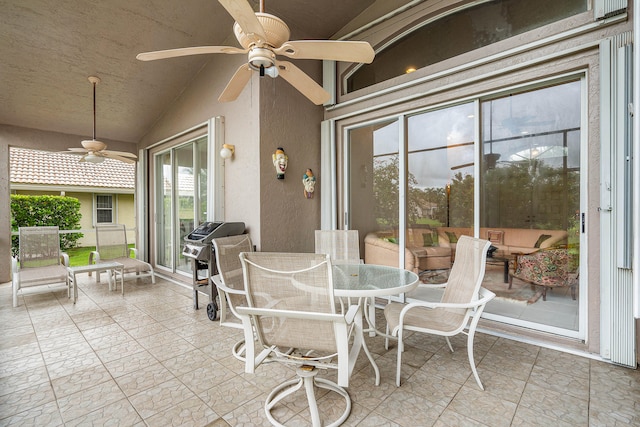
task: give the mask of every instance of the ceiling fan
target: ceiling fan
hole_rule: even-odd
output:
[[[360,41],[311,40],[297,41],[289,41],[290,31],[286,23],[276,16],[264,12],[264,0],[260,0],[260,12],[254,12],[250,4],[245,0],[218,0],[231,16],[236,20],[233,29],[235,35],[242,48],[227,46],[204,46],[173,49],[142,53],[137,55],[138,60],[146,61],[192,55],[217,53],[234,54],[248,54],[248,62],[239,67],[219,97],[221,103],[235,100],[249,81],[253,71],[259,72],[261,77],[267,75],[273,78],[280,76],[315,104],[320,105],[329,100],[330,94],[294,64],[288,61],[277,60],[275,56],[280,55],[296,59],[312,59],[367,63],[373,62],[375,53],[369,43]]]
[[[103,162],[105,158],[109,158],[121,161],[127,163],[135,163],[137,156],[131,153],[126,152],[106,150],[107,146],[106,144],[100,141],[96,140],[96,93],[95,89],[97,84],[102,80],[95,76],[89,76],[88,79],[93,85],[93,136],[91,140],[83,140],[81,143],[84,148],[71,148],[62,153],[81,155],[80,162],[84,162],[99,163]]]

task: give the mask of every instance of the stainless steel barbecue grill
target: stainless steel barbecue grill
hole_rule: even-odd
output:
[[[210,297],[210,301],[207,306],[207,314],[210,320],[215,320],[217,315],[218,307],[216,303],[217,291],[210,278],[216,274],[215,257],[213,253],[212,243],[212,239],[242,234],[246,231],[244,222],[204,222],[185,237],[182,251],[182,255],[192,260],[193,286],[193,294],[194,308],[199,309],[198,298],[198,294],[199,290],[206,290]],[[206,277],[201,277],[199,273],[205,271]]]

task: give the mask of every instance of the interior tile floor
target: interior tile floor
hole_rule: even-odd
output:
[[[24,296],[18,308],[13,308],[10,283],[0,284],[0,426],[268,426],[262,402],[275,385],[293,376],[292,369],[273,363],[259,367],[255,374],[245,374],[243,364],[231,355],[231,346],[243,336],[240,330],[220,326],[217,321],[209,321],[205,308],[207,297],[200,297],[201,309],[194,311],[191,290],[160,278],[154,286],[148,279],[125,281],[125,296],[86,276],[79,276],[79,301],[74,305],[64,291]],[[387,351],[382,337],[366,338],[383,375],[380,386],[375,386],[372,369],[362,354],[348,388],[354,406],[345,426],[640,426],[640,371],[484,334],[476,335],[475,356],[485,391],[479,390],[468,366],[465,337],[453,338],[454,354],[449,352],[444,339],[415,335],[408,337],[400,387],[395,386],[395,344]],[[290,400],[275,411],[286,426],[310,425],[303,398]],[[327,395],[320,396],[321,413],[334,411],[338,405]]]

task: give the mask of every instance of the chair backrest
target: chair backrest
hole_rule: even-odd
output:
[[[125,258],[129,257],[129,250],[126,235],[126,228],[124,224],[96,224],[96,249],[99,254],[102,261],[120,258]]]
[[[332,262],[347,263],[360,263],[360,247],[358,230],[315,230],[315,253],[320,254],[329,254],[331,258]]]
[[[241,262],[239,256],[240,252],[253,252],[253,246],[249,234],[237,235],[213,239],[212,242],[214,248],[218,272],[220,275],[225,286],[232,289],[239,290],[244,290],[244,282]]]
[[[245,288],[248,306],[268,310],[268,315],[253,317],[256,335],[263,347],[275,346],[285,348],[310,349],[332,353],[337,353],[336,336],[333,323],[314,319],[314,314],[336,314],[333,291],[333,283],[330,259],[326,254],[303,254],[255,252],[240,254],[244,274]],[[285,316],[278,316],[278,312],[303,312],[310,313],[310,317],[303,319]]]
[[[445,290],[441,302],[450,303],[468,303],[478,298],[478,293],[483,280],[486,266],[487,251],[490,246],[490,242],[486,240],[478,239],[463,235],[458,240],[456,247],[455,259],[451,269]],[[466,309],[446,309],[449,311],[464,313]]]
[[[60,249],[59,226],[43,226],[41,227],[19,227],[19,256],[20,268],[42,267],[61,264],[60,255]]]

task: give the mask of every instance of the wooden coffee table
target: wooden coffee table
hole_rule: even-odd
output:
[[[494,256],[486,258],[486,263],[492,265],[499,264],[504,266],[504,283],[508,283],[509,279],[509,266],[511,261],[515,260],[515,255],[494,255]]]

